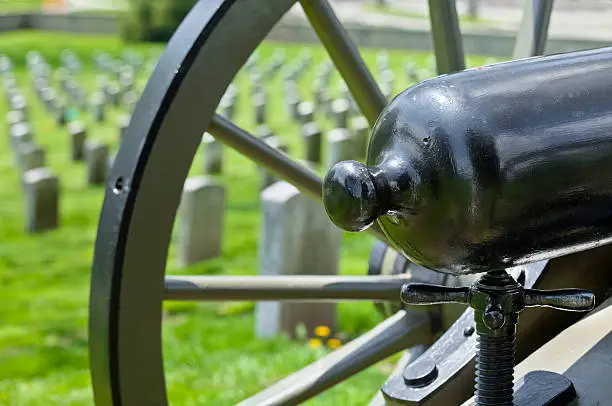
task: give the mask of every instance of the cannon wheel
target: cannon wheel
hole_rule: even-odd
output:
[[[165,277],[165,268],[172,227],[186,176],[203,132],[207,131],[226,144],[279,175],[310,195],[321,198],[321,180],[315,173],[214,113],[222,95],[246,60],[295,0],[253,1],[229,0],[200,0],[185,19],[168,44],[139,101],[110,175],[99,224],[92,273],[90,305],[90,359],[95,402],[98,406],[167,405],[162,356],[162,302],[169,299],[210,300],[279,300],[294,297],[297,291],[302,298],[327,299],[397,300],[401,279],[385,277],[342,278],[305,277],[292,285],[291,280],[250,277]],[[295,404],[310,398],[369,366],[412,345],[416,321],[401,310],[372,330],[312,365],[310,365],[242,403],[249,405]],[[302,7],[364,115],[372,126],[387,102],[349,37],[326,0],[302,0]],[[454,0],[429,0],[432,36],[439,74],[464,69],[464,56]],[[527,2],[525,21],[517,39],[515,57],[537,55],[543,52],[552,1]],[[385,238],[373,227],[372,232],[380,238]]]

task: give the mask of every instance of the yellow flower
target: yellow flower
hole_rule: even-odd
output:
[[[308,341],[308,345],[312,348],[320,348],[322,345],[322,341],[317,338],[313,338]]]
[[[330,334],[330,328],[326,326],[317,326],[314,330],[315,335],[321,337],[328,337]]]
[[[340,340],[336,338],[329,338],[331,339],[327,340],[327,346],[332,349],[336,349],[342,346],[342,344]]]

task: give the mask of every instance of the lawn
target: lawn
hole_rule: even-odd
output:
[[[42,0],[0,0],[0,13],[7,12],[17,12],[26,11],[39,10],[42,6]]]
[[[88,366],[87,327],[90,268],[99,212],[103,197],[103,188],[86,186],[85,164],[70,162],[67,130],[57,126],[36,98],[24,68],[27,50],[39,50],[55,69],[59,66],[59,52],[67,47],[79,55],[85,67],[78,80],[92,92],[96,76],[91,57],[94,50],[103,50],[118,57],[125,46],[148,55],[163,50],[159,45],[122,43],[118,38],[34,32],[16,32],[0,36],[0,52],[9,55],[15,64],[19,84],[30,102],[31,120],[37,142],[46,149],[48,166],[61,178],[61,229],[37,235],[27,235],[24,231],[24,204],[18,171],[14,166],[5,125],[1,126],[0,159],[0,368],[0,405],[92,405]],[[253,306],[242,304],[200,304],[168,303],[165,307],[167,315],[163,333],[165,366],[170,401],[174,405],[231,405],[313,361],[328,351],[282,337],[267,341],[254,339]],[[176,267],[173,246],[170,251],[168,272],[176,274],[256,274],[259,227],[259,179],[254,164],[233,151],[225,149],[226,170],[220,180],[227,186],[228,205],[222,258],[185,269]],[[309,403],[315,405],[366,405],[393,366],[390,359],[365,371]],[[269,124],[290,146],[292,155],[303,157],[298,126],[289,119],[282,102],[282,80],[277,76],[268,86],[271,102]],[[370,303],[339,304],[339,328],[349,336],[359,335],[383,319]],[[346,234],[342,245],[341,274],[362,275],[366,273],[368,256],[373,240],[364,234]],[[115,152],[119,145],[115,119],[120,110],[111,110],[106,123],[95,125],[84,111],[80,118],[88,124],[89,137],[108,141]],[[395,73],[397,91],[409,86],[403,65],[410,59],[423,68],[426,64],[427,53],[389,52],[391,66]],[[237,122],[248,130],[254,127],[254,113],[250,107],[247,75],[239,75],[236,81],[241,90]],[[277,48],[285,48],[289,60],[297,56],[304,47],[264,43],[258,51],[265,62]],[[311,68],[300,83],[302,95],[311,99],[310,80],[315,72]],[[325,57],[323,48],[309,45],[315,65]],[[369,66],[375,66],[376,50],[366,50],[363,55]],[[199,153],[192,168],[192,174],[198,174],[201,164]],[[6,116],[7,103],[1,102],[0,115]],[[147,76],[141,76],[138,86],[144,88]],[[472,64],[481,63],[485,58],[470,58]],[[321,126],[330,129],[330,124],[319,118]]]

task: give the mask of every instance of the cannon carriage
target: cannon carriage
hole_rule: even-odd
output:
[[[605,49],[523,59],[543,54],[553,1],[527,2],[523,24],[517,37],[514,61],[466,71],[454,1],[429,1],[433,41],[439,77],[415,85],[388,103],[326,0],[303,0],[300,4],[373,130],[366,163],[344,162],[333,167],[323,182],[318,175],[214,112],[226,88],[258,44],[295,1],[208,0],[197,3],[168,44],[137,106],[108,181],[96,243],[91,286],[90,321],[90,360],[96,405],[167,405],[161,345],[162,301],[171,300],[365,300],[389,302],[387,321],[315,363],[244,401],[241,405],[287,405],[301,403],[394,353],[405,352],[396,369],[372,400],[371,405],[493,405],[604,404],[611,396],[607,385],[606,340],[612,327],[606,300],[612,277],[606,267],[612,255],[610,240],[612,136],[609,70],[612,64],[612,50]],[[368,230],[383,242],[373,256],[370,272],[362,277],[165,277],[167,250],[183,184],[201,136],[205,131],[321,201],[336,224],[349,231]],[[399,255],[393,270],[384,269],[382,257]],[[448,303],[468,303],[469,307],[458,316]],[[436,305],[415,310],[414,305]]]

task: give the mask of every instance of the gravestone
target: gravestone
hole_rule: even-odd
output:
[[[289,91],[285,98],[285,102],[289,116],[294,120],[298,120],[298,106],[301,101],[299,95],[296,91]]]
[[[223,144],[215,139],[211,134],[205,133],[202,138],[201,145],[203,157],[203,170],[204,174],[216,175],[222,173],[223,151]]]
[[[84,125],[81,121],[71,121],[68,126],[68,132],[70,137],[71,157],[72,161],[80,161],[84,159],[85,155],[86,129]]]
[[[18,150],[19,157],[18,160],[21,171],[25,173],[29,170],[44,167],[46,154],[43,148],[33,143],[27,143],[20,146]]]
[[[300,122],[304,124],[310,122],[314,120],[314,104],[309,101],[304,101],[299,103],[297,108],[298,110],[298,118]]]
[[[189,177],[185,182],[179,210],[179,230],[178,261],[181,266],[187,266],[205,260],[220,257],[222,250],[222,241],[225,210],[226,203],[225,188],[212,177],[204,176]]]
[[[89,185],[101,185],[105,183],[107,179],[109,149],[108,145],[96,140],[87,140],[85,143],[85,159],[87,163],[87,180]]]
[[[274,148],[287,154],[289,150],[287,145],[280,137],[276,136],[271,136],[264,139],[265,143]],[[261,174],[261,191],[276,182],[280,180],[277,176],[262,168],[260,168]]]
[[[235,96],[229,95],[224,95],[220,101],[219,106],[220,114],[224,116],[227,119],[231,121],[234,119],[236,108],[235,110],[236,105]]]
[[[259,250],[260,275],[302,275],[306,274],[335,275],[338,271],[341,231],[332,224],[327,216],[323,207],[315,200],[305,195],[289,183],[282,181],[269,186],[261,194],[261,204],[263,216]],[[311,333],[315,327],[322,325],[327,326],[334,331],[336,324],[336,305],[332,303],[260,302],[256,303],[256,335],[260,338],[271,338],[283,331],[295,338],[297,326],[302,325]]]
[[[321,164],[322,133],[318,125],[314,122],[310,122],[305,124],[302,128],[302,136],[305,142],[306,157],[306,161],[316,164]]]
[[[335,123],[336,127],[341,128],[346,128],[347,124],[349,108],[349,103],[346,99],[342,98],[341,99],[337,99],[332,102],[331,108]]]
[[[405,66],[406,73],[409,80],[409,81],[414,82],[419,82],[420,80],[418,72],[418,69],[415,63],[411,61],[409,61]]]
[[[381,72],[380,85],[381,83],[381,90],[385,98],[389,99],[392,97],[394,88],[394,74],[390,69],[386,69]]]
[[[134,90],[131,90],[126,92],[123,96],[123,97],[122,101],[125,107],[129,112],[133,111],[135,106],[138,101],[139,97],[138,96]]]
[[[348,129],[344,128],[337,128],[332,130],[327,134],[326,155],[326,159],[325,164],[327,169],[329,169],[335,164],[341,161],[356,159],[355,146],[354,141]]]
[[[358,157],[365,157],[369,141],[370,129],[368,121],[364,116],[353,117],[350,121],[349,128],[352,131],[355,148],[355,152]]]
[[[28,124],[24,122],[20,122],[12,126],[10,130],[11,144],[13,151],[17,158],[17,152],[19,147],[25,144],[33,141],[33,136],[31,128]]]
[[[10,100],[11,108],[13,111],[19,111],[26,120],[28,117],[28,106],[26,98],[22,95],[22,94],[18,93],[14,95],[12,95]]]
[[[389,57],[387,52],[383,50],[380,51],[376,53],[376,63],[378,71],[381,72],[388,68],[389,66]]]
[[[105,98],[103,92],[97,92],[92,96],[91,107],[91,113],[93,120],[99,123],[105,121]]]
[[[117,106],[120,104],[120,91],[118,87],[115,83],[110,83],[106,86],[105,90],[106,94],[106,98],[112,105]]]
[[[262,124],[255,129],[254,133],[256,137],[262,140],[275,136],[275,133],[270,129],[268,125],[264,124]]]
[[[23,122],[26,119],[20,111],[9,111],[7,114],[6,118],[7,126],[9,130],[9,132],[13,125]]]
[[[67,121],[67,116],[66,118],[67,110],[66,105],[62,100],[58,99],[57,98],[54,104],[54,110],[56,122],[58,126],[62,127],[66,125]]]
[[[265,93],[261,92],[258,92],[253,95],[253,103],[255,110],[255,121],[257,125],[265,124],[266,112],[266,106]]]
[[[45,167],[28,170],[23,175],[23,185],[25,194],[26,208],[26,231],[30,233],[41,232],[59,227],[59,200],[60,190],[59,179],[52,173],[50,169]]]

